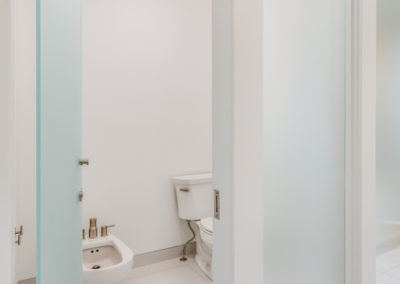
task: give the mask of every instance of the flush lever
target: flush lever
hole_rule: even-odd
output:
[[[19,230],[18,231],[15,227],[15,238],[16,236],[15,244],[19,245],[19,246],[21,245],[21,241],[23,233],[23,226],[21,225]]]

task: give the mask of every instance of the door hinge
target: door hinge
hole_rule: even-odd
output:
[[[15,244],[19,245],[19,246],[21,245],[21,241],[23,234],[23,226],[21,225],[18,231],[16,227],[14,233],[15,237]]]
[[[79,201],[82,202],[84,197],[84,193],[83,190],[80,190],[79,195]]]
[[[80,166],[85,165],[89,165],[89,159],[83,158],[79,160],[79,165],[82,165]]]
[[[220,191],[216,189],[214,191],[214,218],[218,220],[220,219]]]

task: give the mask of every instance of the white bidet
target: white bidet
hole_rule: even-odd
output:
[[[109,236],[86,240],[83,241],[83,284],[117,284],[123,281],[133,266],[134,255],[130,248],[123,243],[123,242],[113,235],[109,235]]]

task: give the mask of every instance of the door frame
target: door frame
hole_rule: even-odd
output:
[[[0,58],[1,66],[6,68],[0,71],[0,86],[4,87],[0,92],[0,131],[2,139],[0,139],[0,220],[2,225],[0,228],[0,246],[2,253],[0,254],[1,280],[10,283],[15,283],[15,257],[14,250],[15,246],[13,236],[15,213],[15,143],[14,114],[13,81],[13,15],[13,2],[9,0],[2,1],[0,11],[4,13],[0,18],[1,24],[0,31],[0,35],[6,44],[0,47]]]
[[[346,284],[375,284],[376,256],[376,145],[376,0],[353,0],[348,2],[347,21],[347,54],[346,75],[347,79],[346,136],[346,243]]]
[[[221,192],[221,221],[216,220],[214,226],[214,264],[213,277],[216,284],[235,283],[239,284],[244,283],[264,284],[264,233],[263,142],[263,38],[263,0],[213,0],[213,7],[213,158],[214,186]]]

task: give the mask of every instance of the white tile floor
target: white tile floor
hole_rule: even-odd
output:
[[[186,262],[180,262],[178,258],[134,269],[128,276],[126,280],[121,283],[122,284],[195,284],[210,284],[212,283],[199,269],[193,259],[190,259]]]
[[[377,275],[376,284],[400,284],[400,247],[397,248],[377,256],[377,265],[376,269],[377,271]]]

